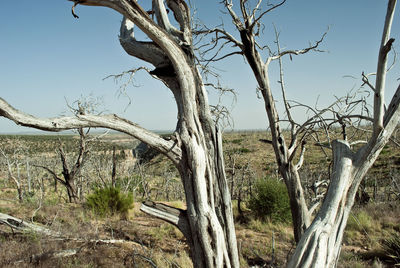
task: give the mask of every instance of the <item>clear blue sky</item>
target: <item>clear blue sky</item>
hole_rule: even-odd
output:
[[[119,45],[118,37],[121,15],[112,10],[96,7],[77,7],[76,12],[81,18],[75,20],[71,14],[71,3],[65,0],[17,1],[2,1],[0,12],[0,96],[16,108],[40,117],[53,117],[68,113],[66,100],[71,103],[79,98],[92,95],[103,99],[102,110],[118,114],[147,128],[159,130],[174,129],[176,124],[176,109],[172,94],[160,83],[151,79],[144,73],[139,73],[135,79],[136,87],[130,86],[127,92],[133,103],[127,108],[128,98],[118,94],[119,85],[111,79],[103,80],[106,76],[140,66],[141,62],[127,55]],[[329,25],[330,31],[321,48],[330,52],[324,53],[311,53],[285,61],[285,74],[289,98],[312,104],[319,98],[321,104],[330,102],[333,95],[343,95],[354,86],[360,85],[360,81],[342,77],[346,75],[360,76],[362,71],[374,72],[386,8],[386,1],[376,0],[329,1],[325,0],[288,0],[286,4],[265,18],[266,36],[260,41],[273,46],[271,34],[273,22],[281,32],[281,45],[288,49],[302,48],[320,37]],[[236,129],[260,129],[268,126],[262,101],[256,98],[256,84],[250,69],[239,55],[218,64],[224,85],[237,89],[237,101],[232,112]],[[216,1],[190,1],[197,9],[196,16],[211,27],[223,21],[228,26],[231,20],[220,11],[224,8]],[[0,118],[0,133],[27,131],[4,118]],[[400,77],[398,66],[389,75],[387,96],[393,93]],[[397,39],[393,47],[400,52],[400,20],[396,15],[391,36]],[[272,76],[271,83],[275,92],[279,92],[277,77]],[[210,103],[216,103],[216,94],[210,89]],[[276,66],[272,65],[271,76],[276,74]],[[228,105],[232,100],[228,95],[225,101]]]

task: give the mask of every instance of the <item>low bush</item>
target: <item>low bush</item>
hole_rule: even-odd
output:
[[[249,201],[249,207],[258,219],[259,218],[265,220],[269,218],[272,222],[291,222],[291,215],[289,198],[288,193],[286,187],[284,183],[274,179],[269,179],[265,178],[258,181],[256,183],[253,194]]]
[[[87,197],[86,205],[93,211],[100,216],[104,216],[111,215],[118,213],[124,216],[127,216],[128,210],[133,208],[133,197],[132,193],[126,194],[121,193],[119,188],[111,187],[107,187],[105,188],[99,188],[95,190],[92,194]]]

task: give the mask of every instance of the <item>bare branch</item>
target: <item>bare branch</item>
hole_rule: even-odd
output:
[[[302,166],[304,161],[304,155],[306,147],[305,148],[306,143],[303,139],[303,141],[301,145],[301,150],[299,160],[298,162],[295,166],[295,167],[298,171]]]
[[[65,181],[58,177],[56,173],[54,171],[49,168],[45,166],[34,164],[32,165],[35,167],[42,168],[49,172],[53,177],[55,179],[61,183],[65,186],[66,186],[66,185]]]
[[[224,54],[223,56],[219,56],[220,52],[228,45],[232,45],[232,47],[238,47],[242,50],[242,43],[234,38],[233,36],[223,29],[219,28],[208,29],[206,26],[204,29],[198,30],[193,33],[197,36],[203,36],[214,35],[210,41],[206,42],[206,44],[200,46],[197,50],[201,50],[203,48],[207,48],[200,52],[201,62],[207,62],[207,66],[211,62],[215,62],[236,54],[242,54],[241,50],[228,53]],[[206,55],[214,51],[210,57]],[[222,40],[226,41],[219,45]],[[217,45],[219,47],[216,49]]]
[[[269,57],[270,60],[275,60],[280,58],[286,55],[299,55],[304,54],[308,52],[313,50],[314,51],[322,52],[321,50],[317,50],[318,46],[322,43],[327,34],[329,29],[322,35],[322,37],[318,40],[316,41],[314,45],[310,45],[310,46],[304,49],[296,50],[288,50],[280,52],[279,54],[275,56]]]
[[[179,23],[180,27],[180,31],[182,32],[181,42],[185,43],[185,45],[192,45],[192,34],[190,22],[190,11],[185,1],[179,0],[166,0],[167,5],[173,12],[175,20]],[[161,0],[156,0],[159,1]]]
[[[125,119],[121,118],[116,115],[80,115],[69,117],[47,118],[38,118],[20,111],[14,108],[1,98],[0,99],[0,116],[5,117],[20,125],[48,131],[57,132],[64,130],[91,127],[112,129],[118,131],[128,134],[148,144],[167,156],[175,163],[181,158],[181,151],[173,141],[167,141],[160,136],[145,129]]]
[[[284,104],[287,117],[291,125],[291,133],[292,143],[294,143],[294,136],[296,129],[296,125],[291,114],[290,107],[290,106],[286,97],[286,91],[284,81],[283,65],[282,60],[283,59],[279,58],[279,82],[281,89],[283,101]],[[279,34],[275,26],[274,28],[276,39],[275,43],[276,42],[278,53],[279,55],[281,52],[279,40]],[[289,149],[290,151],[290,146]]]
[[[137,41],[134,34],[134,23],[125,17],[124,17],[121,23],[120,34],[119,39],[121,45],[128,54],[132,56],[143,60],[157,67],[169,65],[170,62],[166,54],[153,42]]]
[[[383,125],[385,129],[390,128],[395,128],[399,122],[400,114],[400,85],[399,85],[388,107],[388,109],[386,113],[385,114],[383,121]]]
[[[234,11],[232,7],[233,7],[232,1],[225,0],[221,2],[224,4],[233,20],[233,23],[239,31],[243,30],[244,28],[244,26],[240,19]]]
[[[389,0],[385,22],[379,54],[378,58],[377,71],[374,99],[374,118],[373,137],[375,140],[384,126],[384,94],[386,78],[387,68],[387,54],[391,49],[394,39],[389,39],[396,4],[396,0]]]
[[[179,32],[176,28],[172,26],[169,20],[166,8],[165,9],[164,1],[160,0],[153,0],[152,3],[153,7],[153,11],[156,15],[158,25],[165,30],[170,33],[175,35]]]
[[[365,75],[363,71],[362,74],[362,80],[363,84],[360,86],[364,86],[365,84],[368,85],[373,92],[376,92],[375,87],[371,84],[370,83],[368,77],[371,75],[376,75],[374,74],[369,74]]]
[[[259,9],[260,6],[262,2],[262,0],[258,0],[258,2],[257,3],[253,9],[252,13],[249,17],[249,22],[251,23],[253,22],[255,17],[256,17],[256,13]]]
[[[164,220],[174,225],[184,234],[187,239],[190,239],[190,229],[189,224],[187,220],[186,210],[178,209],[164,204],[151,202],[152,201],[147,201],[142,204],[140,210],[148,214],[153,216]]]
[[[259,22],[263,17],[264,16],[268,13],[281,6],[287,1],[285,0],[284,0],[278,4],[274,5],[270,8],[263,12],[256,18],[252,24],[251,23],[250,29],[253,29],[256,24],[259,23]],[[256,9],[254,9],[253,14],[254,14]],[[257,6],[256,7],[257,9]]]

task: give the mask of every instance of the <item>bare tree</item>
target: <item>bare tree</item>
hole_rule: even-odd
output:
[[[273,5],[267,5],[266,9],[261,8],[262,0],[256,1],[255,7],[250,8],[250,1],[242,0],[238,1],[240,17],[233,7],[233,1],[226,0],[222,2],[227,9],[240,36],[240,40],[222,28],[206,29],[197,32],[201,34],[213,34],[212,49],[206,50],[206,54],[211,52],[215,54],[205,59],[209,61],[217,61],[236,54],[243,55],[246,59],[253,72],[258,84],[258,88],[264,100],[272,137],[272,143],[280,173],[284,180],[288,189],[290,199],[294,229],[295,239],[298,244],[294,253],[289,262],[288,267],[332,267],[336,266],[340,251],[344,231],[350,211],[354,203],[356,193],[361,181],[378,156],[380,152],[391,136],[400,119],[400,86],[396,91],[386,112],[384,106],[384,95],[387,66],[387,57],[394,39],[389,38],[396,0],[389,0],[388,7],[377,66],[375,87],[368,80],[368,76],[363,74],[363,84],[369,86],[374,93],[373,117],[361,113],[354,115],[356,105],[365,105],[364,99],[351,101],[352,96],[347,96],[338,100],[327,108],[319,110],[298,103],[294,105],[305,107],[314,114],[302,124],[295,123],[291,115],[292,106],[286,97],[281,57],[299,55],[317,49],[325,35],[313,45],[301,50],[288,50],[282,51],[279,45],[279,33],[276,32],[277,52],[272,52],[271,47],[258,45],[257,40],[262,26],[261,19],[267,14],[285,3],[285,0]],[[323,202],[316,216],[312,219],[312,212],[318,207],[318,203],[308,207],[298,171],[302,165],[304,156],[306,137],[312,135],[319,144],[319,136],[315,128],[323,129],[333,154],[333,163],[330,174],[330,183]],[[278,113],[272,93],[268,71],[269,64],[278,59],[280,68],[280,84],[285,111],[290,128],[288,143],[280,124],[281,120]],[[364,146],[355,151],[348,139],[346,127],[352,124],[352,119],[368,121],[372,126],[372,135]],[[340,126],[342,137],[339,141],[336,136],[332,141],[329,132],[329,128],[336,124]],[[232,44],[236,50],[222,55],[226,50],[220,48]],[[261,53],[264,49],[268,51],[269,55],[266,60],[262,59]],[[323,113],[333,113],[333,118],[328,119],[324,118]],[[346,107],[342,110],[336,108],[341,105]]]
[[[319,120],[321,112],[318,112],[303,125],[298,124],[291,118],[290,107],[285,96],[285,88],[283,80],[283,69],[280,70],[280,81],[286,111],[291,127],[291,139],[289,143],[286,141],[278,112],[272,92],[268,70],[270,63],[277,60],[281,63],[281,58],[286,55],[300,55],[316,49],[323,40],[325,35],[313,45],[305,49],[282,51],[279,46],[279,34],[276,32],[277,53],[272,52],[272,49],[267,46],[263,47],[257,43],[256,39],[260,34],[260,29],[262,26],[261,19],[267,14],[285,3],[285,0],[275,5],[267,5],[266,11],[261,8],[262,1],[258,1],[256,5],[253,9],[249,9],[250,2],[243,0],[239,0],[239,11],[241,16],[237,15],[234,9],[233,1],[225,0],[221,2],[223,3],[232,19],[234,25],[239,33],[240,39],[238,39],[233,35],[222,28],[205,28],[196,32],[200,36],[213,34],[213,38],[211,44],[211,48],[207,49],[203,52],[203,60],[209,62],[218,61],[237,54],[245,57],[254,74],[258,84],[258,91],[260,92],[265,103],[265,109],[268,117],[272,140],[268,142],[272,144],[274,150],[279,172],[285,182],[289,194],[293,221],[295,240],[299,241],[301,236],[305,230],[311,223],[311,214],[307,206],[305,195],[300,181],[299,170],[303,163],[303,157],[305,149],[305,140],[310,131],[316,124],[316,120]],[[222,55],[226,50],[222,49],[230,44],[234,46],[234,51]],[[261,55],[264,49],[269,50],[269,57],[264,61]]]
[[[56,172],[46,166],[38,165],[34,165],[37,167],[43,168],[53,176],[54,180],[59,182],[64,185],[67,191],[68,197],[69,202],[78,202],[78,191],[76,185],[76,180],[80,174],[84,164],[87,161],[90,151],[87,145],[87,136],[89,131],[85,132],[82,128],[78,128],[78,132],[80,136],[79,144],[79,148],[78,155],[75,162],[72,167],[69,167],[66,155],[62,146],[60,143],[59,151],[59,155],[61,160],[62,166],[62,171],[63,179],[58,176]]]
[[[154,65],[155,69],[148,72],[154,77],[161,80],[173,93],[178,109],[178,120],[174,137],[170,140],[165,140],[160,136],[116,115],[102,115],[80,114],[70,117],[48,118],[37,118],[19,111],[0,98],[0,116],[6,117],[21,125],[51,131],[88,127],[101,127],[124,132],[150,145],[168,157],[178,169],[185,189],[187,210],[180,210],[172,208],[165,210],[151,203],[143,204],[142,209],[177,226],[184,234],[190,247],[192,259],[195,267],[239,267],[239,263],[230,196],[225,176],[221,134],[212,119],[205,88],[195,63],[192,41],[192,33],[189,8],[183,0],[167,0],[166,4],[173,14],[180,29],[176,28],[170,23],[164,1],[158,0],[152,1],[154,19],[134,0],[73,0],[74,5],[101,6],[109,7],[124,15],[120,32],[120,41],[127,54]],[[143,42],[135,39],[134,30],[135,25],[152,40]]]
[[[18,199],[21,203],[22,202],[24,198],[24,190],[23,188],[24,184],[22,180],[21,168],[22,164],[22,155],[26,152],[23,152],[23,148],[22,144],[16,144],[16,148],[11,152],[7,153],[3,148],[0,148],[0,152],[2,157],[4,158],[6,166],[7,166],[7,171],[9,179],[12,180],[16,187],[18,195]]]

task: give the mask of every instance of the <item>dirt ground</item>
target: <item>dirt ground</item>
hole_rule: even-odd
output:
[[[0,224],[0,267],[192,267],[189,254],[183,235],[174,227],[139,211],[140,204],[135,202],[135,208],[131,210],[127,218],[116,216],[100,219],[81,205],[71,204],[46,205],[36,211],[34,207],[24,204],[20,204],[2,199],[0,205],[1,213],[8,213],[25,221],[31,221],[33,216],[34,222],[61,233],[62,238],[44,236],[31,232],[19,233],[7,226]],[[290,226],[286,225],[269,224],[253,221],[249,223],[236,224],[237,235],[242,267],[284,267],[287,259],[294,248],[293,237]],[[344,245],[342,259],[338,267],[375,267],[373,256],[368,257],[369,248],[364,248],[359,245]],[[381,267],[390,267],[389,264]]]

